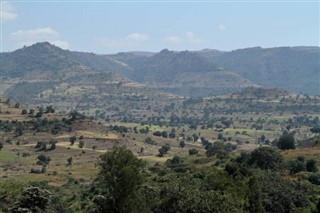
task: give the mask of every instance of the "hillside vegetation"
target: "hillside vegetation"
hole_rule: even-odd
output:
[[[205,57],[210,61],[219,65],[242,76],[259,85],[271,87],[279,87],[294,92],[300,92],[319,95],[319,81],[320,63],[319,59],[320,55],[320,47],[291,47],[263,48],[257,47],[255,48],[241,49],[229,52],[225,52],[220,54],[211,54],[211,51],[201,52],[198,53]],[[213,50],[212,51],[214,53],[217,51]]]
[[[63,50],[48,43],[40,43],[9,53],[1,53],[1,94],[7,95],[0,98],[0,212],[44,212],[141,213],[206,213],[210,212],[277,213],[320,213],[320,97],[302,86],[310,78],[316,79],[319,69],[314,57],[320,49],[315,47],[272,48],[268,49],[256,48],[225,52],[213,50],[173,52],[165,49],[159,53],[131,52],[112,55],[100,55]],[[278,77],[279,88],[268,88],[274,82],[268,78]],[[288,75],[299,76],[297,80]],[[303,92],[294,93],[297,88]],[[305,77],[301,72],[310,73]],[[292,86],[292,90],[283,89]],[[310,87],[315,80],[310,80]]]
[[[0,188],[0,208],[5,212],[21,212],[21,208],[33,212],[154,212],[160,213],[175,212],[262,212],[284,213],[289,212],[315,212],[319,210],[320,190],[318,169],[320,164],[319,115],[320,98],[305,96],[291,96],[286,91],[251,88],[228,96],[204,99],[188,99],[168,105],[158,115],[137,113],[125,122],[122,114],[114,114],[103,121],[98,121],[73,110],[67,114],[57,113],[55,107],[50,106],[26,109],[23,105],[1,97],[0,106],[0,169],[1,173]],[[97,117],[110,115],[114,109],[109,109],[109,113],[96,112]]]

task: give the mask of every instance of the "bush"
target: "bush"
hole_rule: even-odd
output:
[[[167,153],[170,149],[170,147],[167,143],[166,145],[164,145],[158,150],[159,152],[158,156],[161,157],[163,157],[165,153],[166,155]]]
[[[288,167],[290,174],[295,174],[300,172],[305,171],[306,167],[305,168],[304,162],[297,160],[293,160],[288,162]]]
[[[283,164],[284,160],[282,155],[274,149],[270,147],[260,147],[252,152],[250,156],[250,158],[248,162],[249,165],[258,167],[259,168],[265,170],[280,170],[283,166]]]
[[[319,185],[320,185],[320,172],[318,172],[313,174],[308,178],[309,182],[311,182],[312,184]]]
[[[189,155],[194,155],[198,154],[198,150],[193,148],[191,149],[189,149]]]
[[[295,140],[293,134],[283,134],[279,139],[278,144],[277,142],[277,146],[279,149],[286,150],[291,149],[295,149]]]
[[[316,161],[313,159],[311,159],[307,161],[306,164],[306,170],[309,172],[317,172],[318,170],[316,165]]]

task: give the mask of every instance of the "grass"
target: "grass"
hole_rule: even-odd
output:
[[[83,135],[84,139],[99,139],[114,140],[118,139],[118,135],[117,135],[113,133],[106,133],[106,134],[89,131],[83,130],[79,131],[76,131],[75,134],[65,134],[57,136],[56,139],[68,139],[73,136],[76,136],[78,138]]]
[[[291,150],[287,150],[282,152],[282,153],[285,158],[285,159],[290,160],[295,159],[299,156],[304,156],[306,160],[311,159],[312,159],[316,160],[318,165],[320,165],[320,147],[312,147],[310,148],[299,149]]]
[[[0,151],[0,163],[16,163],[18,162],[18,158],[17,154],[11,151],[7,150],[4,150],[4,149]]]

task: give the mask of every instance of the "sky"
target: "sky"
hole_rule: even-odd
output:
[[[143,0],[135,1],[131,0],[121,1],[55,1],[51,0],[41,1],[1,1],[1,52],[8,52],[38,42],[47,41],[64,49],[105,54],[130,51],[148,51],[157,52],[166,48],[170,50],[199,50],[207,48],[227,51],[244,48],[260,46],[264,48],[282,46],[319,46],[320,11],[319,7],[320,1],[274,1],[270,0],[250,1],[179,1],[159,0],[153,1]]]

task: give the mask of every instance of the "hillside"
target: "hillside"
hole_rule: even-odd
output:
[[[221,53],[217,54],[215,50],[198,52],[198,54],[206,58],[212,62],[218,64],[226,69],[237,73],[255,83],[263,86],[284,88],[285,89],[294,92],[299,92],[319,95],[320,93],[319,79],[320,65],[320,47],[291,47],[263,48],[257,47],[255,48],[240,49],[234,51]]]
[[[137,55],[131,53],[125,54],[125,53],[109,56],[117,60],[122,61],[132,67],[134,71],[130,73],[127,77],[136,81],[152,85],[175,94],[191,96],[193,97],[200,96],[204,96],[222,94],[238,90],[245,87],[252,86],[257,86],[248,80],[235,73],[229,71],[225,71],[222,67],[219,67],[205,58],[193,52],[188,51],[176,52],[165,49],[159,53],[145,56]]]
[[[213,95],[236,91],[247,86],[256,86],[249,81],[234,73],[225,71],[198,54],[189,51],[179,52],[164,50],[159,53],[138,52],[120,53],[116,55],[101,55],[63,50],[47,42],[43,42],[8,53],[1,53],[3,64],[1,68],[1,90],[0,94],[34,106],[41,104],[46,104],[54,101],[59,108],[65,110],[76,108],[83,110],[92,110],[99,106],[105,108],[107,100],[113,100],[112,104],[126,96],[151,98],[156,97],[161,99],[170,96],[167,92],[185,96],[200,96]],[[77,108],[84,105],[83,101],[92,100],[93,106]]]
[[[8,53],[1,53],[1,89],[0,94],[33,105],[49,103],[54,100],[59,107],[66,109],[83,106],[81,102],[90,99],[94,106],[105,106],[98,95],[105,94],[113,100],[121,99],[124,95],[134,97],[146,97],[150,98],[166,94],[160,98],[177,95],[194,97],[219,95],[238,91],[246,87],[273,87],[282,88],[292,92],[298,92],[314,94],[319,94],[319,47],[284,47],[264,49],[260,48],[251,48],[227,52],[207,49],[193,52],[188,51],[176,52],[165,49],[158,53],[144,52],[130,52],[111,55],[103,55],[63,50],[47,42],[43,42]],[[92,110],[92,107],[85,107],[81,110]]]
[[[2,53],[1,56],[3,63],[1,67],[1,90],[0,94],[9,97],[14,100],[25,103],[31,107],[50,104],[54,102],[56,107],[62,110],[70,111],[72,109],[77,109],[91,111],[97,108],[101,108],[110,107],[114,104],[121,103],[129,97],[151,97],[155,95],[161,98],[169,96],[154,89],[127,79],[120,74],[131,72],[131,68],[123,63],[105,56],[87,53],[74,52],[63,50],[47,42],[44,42],[20,49],[10,53]]]
[[[79,74],[87,73],[91,73],[94,71],[92,69],[80,63],[69,56],[68,51],[63,50],[47,42],[42,43],[38,43],[31,46],[22,48],[10,53],[1,53],[2,62],[1,69],[2,77],[18,78],[22,78],[25,80],[57,80],[66,79],[72,76]]]

